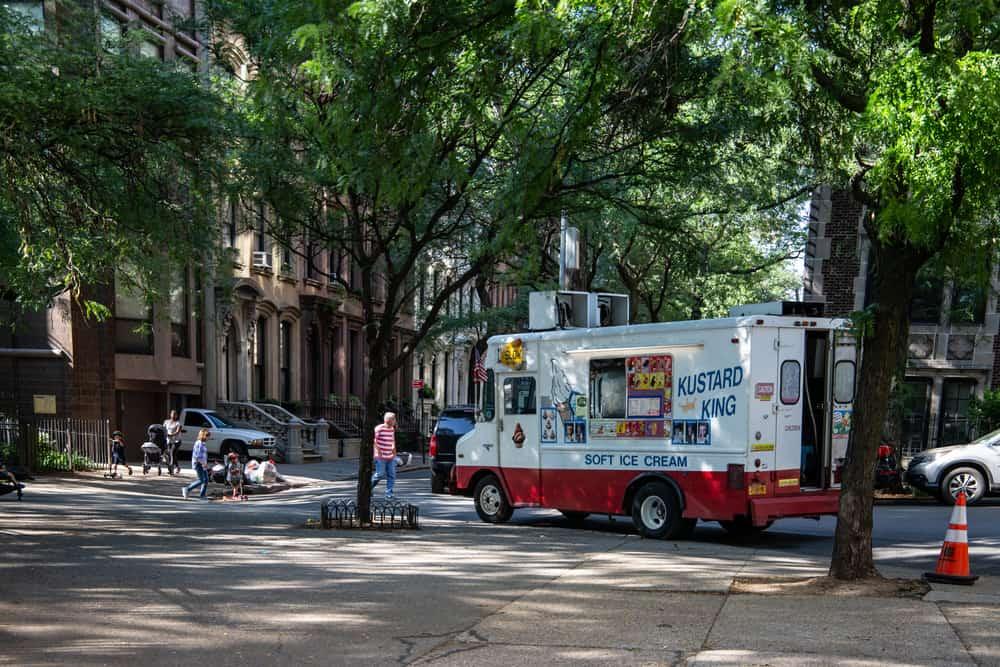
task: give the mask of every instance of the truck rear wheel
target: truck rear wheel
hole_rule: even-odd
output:
[[[632,518],[638,532],[644,537],[658,539],[674,539],[690,526],[690,522],[685,522],[682,517],[679,502],[673,490],[666,483],[653,481],[645,484],[636,493],[632,503]]]
[[[489,523],[502,523],[507,521],[511,518],[513,510],[498,479],[493,475],[488,475],[480,480],[477,484],[474,491],[474,502],[477,513],[482,520]]]

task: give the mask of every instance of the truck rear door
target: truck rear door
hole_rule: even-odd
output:
[[[778,336],[777,373],[778,383],[775,407],[776,427],[776,470],[781,471],[799,471],[799,478],[806,466],[818,462],[820,443],[805,442],[803,438],[803,380],[804,330],[781,327]],[[786,486],[779,487],[784,492],[796,491],[799,487],[790,482],[785,482]],[[788,475],[787,479],[796,479],[794,475]]]

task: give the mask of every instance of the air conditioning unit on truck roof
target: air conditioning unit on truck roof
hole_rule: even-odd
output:
[[[576,328],[590,328],[628,324],[629,302],[627,295],[570,291],[545,291],[529,293],[529,329],[537,331]]]

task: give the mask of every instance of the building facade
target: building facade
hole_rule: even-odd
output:
[[[899,437],[904,453],[909,454],[929,448],[968,441],[973,429],[967,414],[970,398],[1000,385],[1000,350],[997,267],[993,266],[990,288],[961,284],[928,272],[919,276],[911,310],[911,321],[904,386],[898,398]],[[868,286],[871,276],[870,243],[861,220],[867,212],[844,191],[821,187],[814,193],[811,203],[805,263],[804,290],[806,300],[824,302],[827,316],[846,316],[869,305],[872,299]]]
[[[336,263],[346,280],[346,287],[332,279],[335,263],[331,253],[319,247],[282,247],[266,234],[264,216],[244,215],[234,202],[220,205],[219,250],[176,272],[162,288],[166,298],[153,304],[131,290],[120,269],[112,284],[83,296],[108,305],[113,317],[101,323],[87,319],[70,297],[61,294],[45,312],[19,312],[12,302],[0,300],[0,321],[16,325],[0,328],[0,413],[108,419],[125,433],[131,456],[137,456],[149,423],[161,422],[171,409],[251,401],[281,402],[302,416],[327,416],[331,404],[360,406],[368,381],[361,305],[351,292],[360,285],[361,274],[347,263]],[[118,48],[129,31],[141,30],[140,53],[202,71],[209,66],[207,50],[193,29],[174,29],[199,16],[200,4],[193,0],[101,0],[101,36],[108,48]],[[55,24],[56,3],[39,1],[7,3],[46,29]],[[407,361],[384,392],[387,399],[409,396],[413,366]],[[398,324],[393,344],[397,350],[410,349],[413,325],[410,315]],[[249,66],[245,59],[230,64],[245,77]],[[238,44],[229,53],[240,59]]]

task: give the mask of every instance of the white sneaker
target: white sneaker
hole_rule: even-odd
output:
[[[182,497],[186,500],[188,497],[188,490],[185,486],[183,489],[182,487]]]

